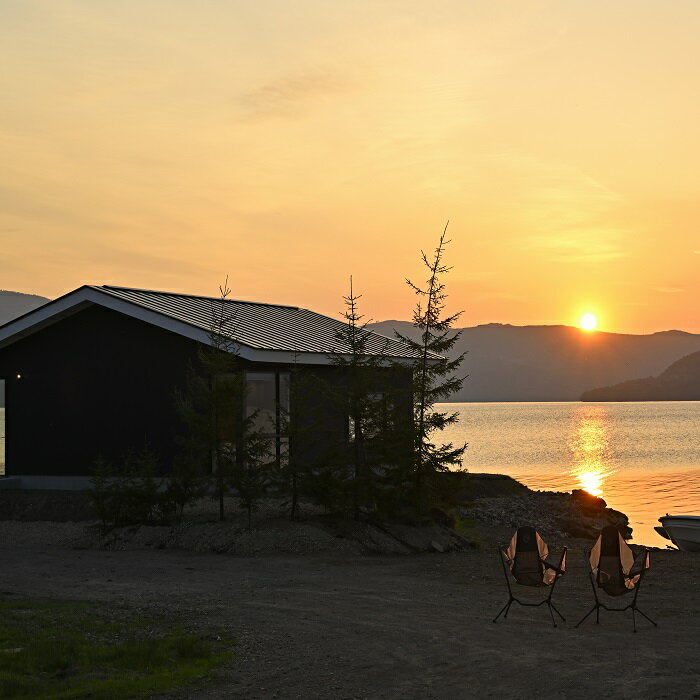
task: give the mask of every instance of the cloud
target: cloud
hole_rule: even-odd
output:
[[[352,90],[355,86],[354,81],[340,75],[331,73],[309,73],[295,76],[286,76],[239,95],[236,99],[240,120],[253,121],[277,118],[294,118],[311,108],[313,104],[318,104],[329,98]]]
[[[654,290],[655,291],[663,293],[679,293],[685,291],[683,288],[671,287],[655,287]]]
[[[540,253],[552,262],[607,262],[628,256],[622,242],[627,231],[611,224],[611,219],[623,200],[620,196],[597,180],[574,166],[511,153],[500,153],[495,156],[517,188],[518,195],[508,203],[509,210],[514,212],[524,233],[520,243],[522,248]]]
[[[622,258],[627,255],[617,242],[605,240],[606,235],[593,231],[584,231],[577,233],[564,233],[547,236],[534,236],[529,238],[527,247],[537,249],[546,254],[552,262],[606,262]]]

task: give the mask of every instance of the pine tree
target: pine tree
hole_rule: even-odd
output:
[[[281,450],[276,482],[279,495],[289,496],[290,520],[297,520],[300,499],[303,495],[314,496],[314,476],[322,467],[325,461],[319,455],[318,435],[322,432],[316,407],[316,403],[318,396],[328,392],[316,375],[306,367],[299,364],[296,355],[289,372],[288,405],[279,405],[280,434],[286,442],[286,450]]]
[[[352,512],[355,519],[359,519],[361,506],[374,508],[376,481],[369,454],[370,445],[377,437],[377,419],[380,405],[383,400],[380,381],[380,368],[387,355],[383,352],[370,351],[369,344],[371,336],[357,306],[362,295],[355,295],[351,276],[349,294],[343,298],[345,306],[343,317],[346,323],[336,335],[337,340],[349,350],[343,353],[337,353],[331,356],[332,364],[342,370],[343,379],[342,386],[343,396],[339,396],[338,400],[345,403],[348,418],[349,450],[344,450],[348,462]]]
[[[219,289],[219,297],[212,301],[212,305],[208,344],[199,346],[197,354],[197,366],[189,368],[186,389],[177,396],[178,412],[187,429],[180,441],[181,451],[178,461],[180,480],[186,482],[190,478],[196,481],[200,474],[208,474],[214,494],[218,501],[220,519],[225,520],[225,497],[232,487],[237,490],[250,519],[255,502],[265,490],[267,481],[263,474],[264,452],[262,435],[255,429],[255,414],[249,415],[246,410],[247,387],[245,374],[240,362],[239,347],[234,339],[238,322],[228,302],[230,291],[227,281]]]
[[[434,477],[436,473],[461,467],[463,455],[468,445],[455,446],[451,443],[439,444],[434,443],[433,434],[458,421],[458,413],[434,410],[436,403],[447,398],[462,387],[465,377],[455,376],[464,358],[464,353],[451,360],[447,355],[460,337],[460,332],[451,331],[453,325],[463,312],[445,315],[445,308],[447,297],[445,284],[441,279],[452,269],[443,262],[445,248],[448,244],[446,225],[431,259],[421,250],[421,260],[429,272],[424,286],[420,286],[407,279],[407,283],[419,298],[413,314],[413,324],[421,333],[418,341],[396,332],[396,336],[413,349],[417,357],[413,369],[413,420],[411,428],[413,449],[411,468],[415,503],[418,514],[426,512],[428,492],[434,485]]]

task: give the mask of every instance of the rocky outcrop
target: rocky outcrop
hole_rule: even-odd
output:
[[[516,496],[509,495],[483,498],[458,508],[460,517],[473,519],[478,522],[488,525],[508,526],[514,529],[523,525],[531,525],[537,528],[544,537],[573,537],[591,539],[597,538],[603,526],[612,525],[618,527],[625,538],[630,538],[632,534],[627,515],[607,507],[606,502],[581,490],[575,490],[571,493],[536,491],[528,491]]]

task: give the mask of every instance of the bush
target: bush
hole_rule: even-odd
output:
[[[104,529],[129,525],[156,524],[169,524],[181,513],[185,501],[189,500],[189,494],[182,494],[180,489],[164,483],[163,479],[156,477],[159,463],[157,455],[147,446],[137,453],[129,452],[114,465],[101,457],[97,460],[94,474],[90,481],[91,485],[88,492],[93,506]]]

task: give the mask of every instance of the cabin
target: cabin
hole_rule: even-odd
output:
[[[223,306],[227,315],[235,320],[229,332],[247,384],[247,409],[266,417],[279,454],[284,438],[279,419],[279,406],[289,404],[289,382],[292,371],[304,366],[342,393],[345,370],[332,358],[347,357],[349,349],[338,336],[344,322],[298,307],[111,286],[83,286],[0,327],[0,477],[0,487],[38,489],[86,489],[98,456],[113,460],[146,444],[158,454],[164,477],[172,467],[182,427],[174,395],[186,385],[188,368],[196,365],[201,345],[211,345],[212,318]],[[382,355],[387,381],[405,400],[397,410],[410,411],[412,349],[399,341],[372,333],[366,346],[367,354]],[[341,403],[321,391],[306,412],[313,415],[315,440],[348,441],[348,416]],[[294,418],[296,406],[287,406]]]

